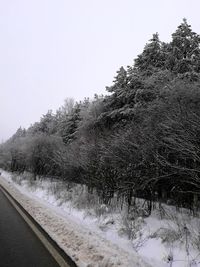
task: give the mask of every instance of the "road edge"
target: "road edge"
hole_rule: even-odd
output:
[[[50,236],[38,222],[32,217],[16,199],[9,193],[7,189],[5,189],[0,183],[0,189],[14,207],[32,230],[52,256],[61,267],[78,267],[75,263],[65,252]]]

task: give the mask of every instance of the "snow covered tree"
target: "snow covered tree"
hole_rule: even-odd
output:
[[[183,19],[183,22],[178,27],[176,31],[172,35],[172,41],[170,44],[170,56],[171,66],[170,66],[173,72],[177,73],[181,73],[181,74],[189,72],[195,72],[199,73],[200,71],[200,36],[191,30],[191,25],[188,24],[186,19]]]
[[[80,115],[81,107],[81,103],[76,103],[72,110],[70,114],[63,114],[63,116],[58,127],[59,127],[59,133],[61,136],[63,140],[63,142],[67,144],[68,143],[74,140],[75,136],[78,126],[79,122],[81,119]]]
[[[105,126],[109,128],[113,126],[115,123],[119,123],[120,121],[123,123],[127,120],[130,114],[128,111],[130,102],[130,97],[129,99],[130,92],[130,88],[128,84],[128,80],[127,71],[123,68],[125,67],[121,67],[118,71],[112,86],[108,87],[106,87],[106,90],[112,94],[104,98],[104,112],[99,116],[98,121]]]
[[[142,73],[142,75],[147,76],[151,75],[156,71],[164,67],[164,58],[165,60],[164,54],[162,50],[162,45],[157,32],[155,35],[154,33],[152,39],[150,39],[149,43],[146,44],[143,51],[135,60],[135,64],[134,66],[137,70],[138,71]]]

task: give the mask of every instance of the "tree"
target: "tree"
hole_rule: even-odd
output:
[[[159,36],[157,32],[155,35],[154,33],[152,39],[150,39],[149,43],[146,44],[142,53],[135,59],[135,63],[134,66],[137,71],[141,73],[142,73],[143,76],[150,76],[158,70],[163,69],[164,65],[165,56],[163,51],[162,48],[162,44],[160,40],[159,41]]]
[[[76,103],[70,114],[67,113],[62,115],[58,128],[59,126],[59,134],[60,134],[62,138],[64,143],[67,144],[74,140],[76,133],[79,121],[80,121],[80,111],[81,103]]]
[[[128,83],[128,79],[127,72],[124,68],[125,67],[121,67],[118,71],[112,86],[108,87],[106,87],[106,90],[112,94],[106,97],[105,98],[103,102],[104,106],[104,109],[101,115],[99,116],[98,121],[99,124],[106,128],[111,128],[117,124],[122,123],[122,124],[126,123],[126,121],[130,119],[130,116],[132,116],[132,111],[130,106],[132,102],[130,98],[130,91],[131,89]]]
[[[33,123],[35,124],[28,128],[28,134],[37,134],[41,133],[49,135],[54,134],[56,133],[57,129],[57,124],[56,117],[53,113],[52,110],[49,110],[46,114],[42,116],[39,122]]]
[[[34,178],[37,175],[56,175],[61,174],[61,171],[57,162],[55,158],[56,153],[58,152],[63,145],[61,138],[56,136],[48,136],[44,134],[37,134],[33,136],[29,136],[26,141],[26,155],[27,167],[26,169],[34,174]]]
[[[169,57],[170,61],[170,67],[173,72],[182,74],[190,72],[194,72],[199,73],[200,71],[200,36],[194,32],[192,30],[190,25],[188,24],[186,19],[183,19],[183,22],[179,25],[177,29],[172,35],[172,40],[170,44],[170,53]]]

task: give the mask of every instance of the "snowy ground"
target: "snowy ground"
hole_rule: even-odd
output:
[[[163,205],[162,210],[155,211],[150,217],[144,218],[138,215],[133,218],[128,217],[125,211],[110,208],[103,205],[96,205],[94,198],[88,201],[88,197],[84,192],[84,188],[78,187],[66,189],[62,182],[47,180],[43,181],[39,180],[35,183],[25,177],[13,176],[2,170],[1,171],[4,178],[0,177],[0,183],[8,189],[11,193],[26,209],[43,227],[52,237],[72,258],[76,262],[78,266],[97,267],[122,266],[127,267],[144,266],[167,267],[200,266],[200,219],[191,217],[185,209],[180,212],[175,211],[173,207]],[[87,206],[85,203],[87,199]]]

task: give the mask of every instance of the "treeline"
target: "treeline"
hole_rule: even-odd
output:
[[[107,203],[115,196],[126,201],[130,207],[136,196],[147,199],[150,213],[153,201],[164,201],[169,200],[178,206],[188,207],[192,209],[198,206],[200,190],[200,36],[193,31],[185,19],[172,35],[172,39],[170,43],[161,42],[157,33],[152,38],[145,46],[143,51],[134,61],[133,66],[123,67],[119,69],[112,85],[107,88],[108,96],[95,96],[93,100],[86,99],[76,104],[72,99],[67,99],[62,107],[54,114],[50,111],[42,117],[40,121],[31,126],[27,130],[19,128],[15,134],[0,147],[0,167],[13,172],[31,171],[35,176],[55,176],[64,180],[87,185],[88,190],[92,193],[94,189],[98,193],[100,201]]]

